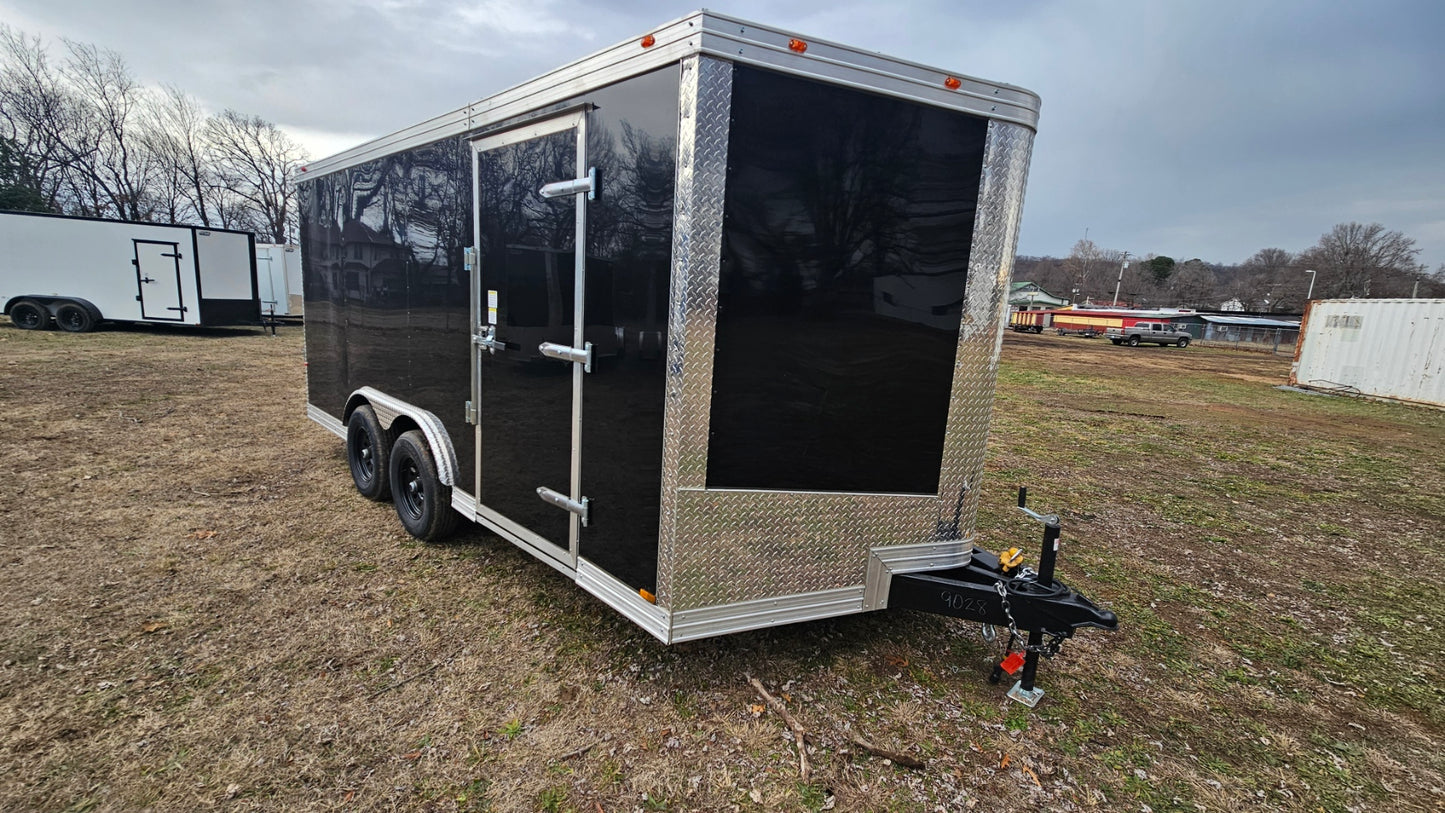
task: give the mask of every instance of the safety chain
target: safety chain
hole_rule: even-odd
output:
[[[1002,581],[995,581],[995,589],[1000,597],[1002,608],[1008,620],[1010,639],[1006,647],[1006,651],[1011,651],[1016,640],[1022,642],[1020,651],[1037,652],[1047,658],[1051,658],[1058,654],[1062,647],[1065,636],[1044,632],[1049,640],[1045,643],[1034,645],[1027,644],[1027,638],[1019,631],[1008,600],[1006,587]]]

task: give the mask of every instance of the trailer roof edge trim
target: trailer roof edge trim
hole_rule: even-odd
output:
[[[1011,122],[1036,130],[1040,104],[1040,96],[1024,88],[990,81],[706,11],[698,11],[651,30],[655,45],[642,49],[636,36],[518,85],[465,106],[307,165],[303,180],[328,174],[386,155],[481,129],[640,73],[650,71],[697,53],[710,56]],[[805,53],[789,49],[789,41],[800,36],[808,45]],[[944,87],[948,78],[960,81],[957,90]]]

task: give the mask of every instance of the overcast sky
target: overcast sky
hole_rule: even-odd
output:
[[[1034,90],[1044,97],[1019,246],[1021,253],[1063,256],[1085,233],[1101,247],[1231,263],[1271,245],[1299,252],[1339,221],[1380,222],[1415,239],[1431,269],[1445,263],[1445,3],[1438,0],[1352,2],[1243,0],[1011,0],[1007,2],[766,2],[739,0],[719,12]],[[693,4],[623,0],[188,0],[0,0],[0,21],[29,32],[90,42],[120,52],[142,82],[176,84],[214,110],[231,107],[276,121],[320,157],[456,108],[694,10]]]

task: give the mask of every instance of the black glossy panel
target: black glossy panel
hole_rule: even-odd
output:
[[[338,418],[351,391],[369,385],[437,414],[452,438],[460,470],[458,482],[465,491],[473,491],[474,433],[465,422],[464,404],[470,392],[469,347],[469,281],[462,267],[462,249],[471,243],[470,147],[461,139],[450,139],[386,157],[300,185],[301,239],[307,339],[309,401]]]
[[[891,493],[936,493],[987,124],[985,119],[740,66],[735,69],[707,484],[711,487]]]
[[[592,523],[581,532],[580,554],[631,586],[655,590],[660,500],[665,364],[678,115],[679,68],[671,66],[586,96],[596,107],[589,116],[589,163],[598,168],[603,193],[588,205],[586,332],[600,360],[585,381],[582,459],[583,493],[593,501]]]
[[[478,496],[481,503],[566,549],[570,514],[539,499],[536,488],[546,487],[565,494],[570,492],[572,420],[572,365],[542,356],[537,347],[544,342],[572,345],[576,218],[573,196],[544,200],[537,192],[544,184],[576,177],[576,131],[571,130],[482,152],[478,157],[480,234],[479,253],[483,305],[495,294],[498,304],[497,339],[507,343],[507,350],[480,356],[481,477]]]
[[[256,325],[261,323],[259,299],[235,300],[201,298],[200,303],[200,324],[210,326],[235,325]]]

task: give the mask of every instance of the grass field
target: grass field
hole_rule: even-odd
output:
[[[475,528],[444,545],[422,545],[403,534],[390,508],[355,496],[339,439],[306,420],[300,331],[28,333],[0,324],[0,402],[8,476],[0,482],[0,810],[945,810],[1437,810],[1445,808],[1445,593],[1445,411],[1280,392],[1289,360],[1206,348],[1124,348],[1077,338],[1006,336],[979,530],[984,547],[1033,546],[1037,529],[1011,508],[1017,485],[1031,485],[1032,506],[1064,517],[1061,576],[1121,616],[1120,632],[1085,631],[1040,671],[1045,700],[1030,711],[984,680],[997,654],[969,624],[904,612],[878,613],[665,647],[531,557]],[[807,729],[813,777],[803,784],[785,723],[764,707],[745,676],[757,676]],[[850,732],[925,763],[908,769],[853,746]]]

